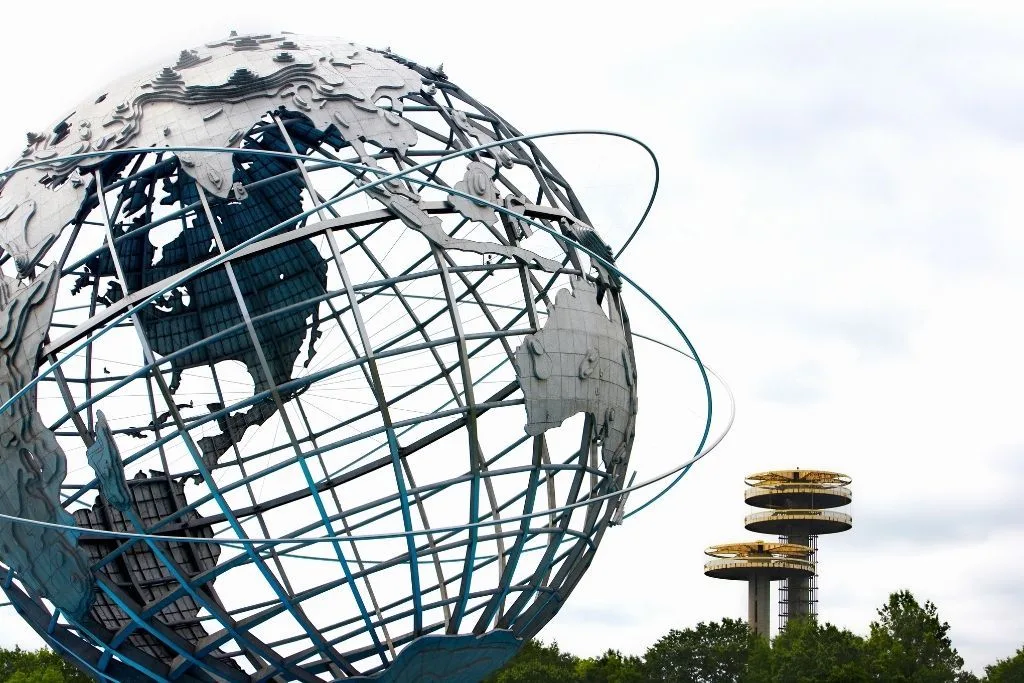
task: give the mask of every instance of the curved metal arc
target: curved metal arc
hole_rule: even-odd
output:
[[[726,424],[717,437],[704,446],[698,457],[694,461],[699,460],[716,448],[730,431],[734,423],[736,414],[736,402],[734,394],[730,386],[720,374],[705,364],[703,367],[716,379],[726,391],[729,402],[729,414]],[[682,478],[687,473],[689,466],[678,474],[679,475],[650,499],[623,515],[624,520],[638,513],[655,502],[670,491]],[[678,348],[643,334],[633,332],[633,336],[655,343],[694,360],[693,356]]]
[[[75,664],[98,680],[118,683],[118,679],[112,677],[82,656],[75,648],[62,646],[61,639],[55,632],[57,628],[57,620],[61,614],[60,610],[56,610],[50,617],[50,626],[37,629],[37,632],[47,645],[55,651],[63,651],[65,655],[73,659]],[[30,609],[40,609],[39,604],[32,602],[26,605],[30,598],[15,587],[11,585],[14,577],[14,570],[0,566],[0,588],[11,601],[0,604],[0,608],[11,607],[32,624],[34,620],[25,613],[26,607]],[[109,651],[107,646],[71,618],[65,617],[69,623],[73,625],[83,633],[94,639],[98,648],[103,652]],[[132,662],[132,666],[144,672],[138,663]],[[68,630],[62,626],[66,636]],[[37,620],[34,625],[40,625]],[[11,593],[12,588],[15,592]]]
[[[652,185],[651,195],[643,213],[637,224],[619,249],[614,254],[613,259],[618,260],[626,250],[643,226],[653,207],[660,185],[660,165],[657,158],[651,150],[641,142],[640,144],[647,150],[651,157],[654,167],[654,179]]]
[[[703,448],[710,432],[712,405],[711,390],[707,375],[695,349],[683,331],[667,311],[645,290],[612,263],[572,239],[554,231],[542,224],[507,208],[434,183],[413,178],[409,180],[420,186],[444,191],[488,205],[495,210],[523,221],[559,239],[569,242],[627,281],[655,306],[683,338],[691,353],[685,354],[697,363],[704,381],[708,404],[708,412],[704,433],[696,452],[701,457],[715,447],[728,430],[708,449]],[[641,141],[624,134],[604,131],[560,131],[508,139],[452,153],[432,162],[421,164],[378,179],[363,186],[351,193],[316,205],[304,215],[310,215],[333,203],[368,190],[375,186],[392,179],[405,176],[417,170],[472,153],[476,150],[499,146],[503,143],[546,137],[579,134],[603,134],[630,140],[640,145],[650,154],[657,166],[657,160],[652,150]],[[172,288],[177,286],[190,277],[201,273],[217,265],[214,261],[227,260],[233,252],[261,239],[261,236],[283,228],[301,217],[296,217],[291,220],[275,226],[225,252],[220,257],[200,264],[200,268],[187,276],[177,279],[162,290],[132,307],[105,329],[99,331],[96,336],[100,336],[123,319]],[[688,468],[679,473],[678,477],[667,485],[659,494],[639,507],[624,515],[623,519],[639,512],[661,497],[675,486],[687,472]],[[328,162],[342,167],[383,175],[386,170],[347,162],[328,160]],[[37,381],[80,350],[76,349],[49,367],[29,384],[23,391],[27,391]],[[206,151],[235,152],[234,148],[163,148],[173,151]],[[305,159],[307,156],[267,150],[251,150],[264,154]],[[117,153],[128,153],[134,150],[125,149]],[[732,411],[734,417],[734,400],[732,400]],[[8,403],[17,399],[17,393]],[[641,225],[647,213],[645,212]],[[0,411],[6,408],[6,403]]]
[[[622,138],[643,148],[651,158],[654,168],[654,178],[650,197],[639,220],[612,259],[618,259],[642,228],[653,207],[660,185],[660,165],[654,152],[645,142],[627,134],[599,129],[573,129],[537,134],[515,136],[458,151],[412,167],[385,180],[391,180],[457,158],[468,156],[477,152],[515,142],[531,141],[537,139],[575,135],[595,135]],[[94,158],[100,159],[117,155],[151,153],[164,151],[175,152],[204,152],[239,153],[261,155],[265,154],[279,158],[308,159],[307,155],[266,150],[203,146],[168,146],[164,147],[138,148],[129,147],[116,150],[85,152],[10,167],[0,172],[0,180],[21,171],[50,166],[57,162],[84,160]],[[326,165],[338,165],[364,171],[368,170],[379,173],[383,170],[338,160],[327,160]],[[325,202],[320,208],[331,205]]]
[[[338,161],[332,162],[338,166],[383,175],[352,192],[332,199],[256,235],[204,263],[201,269],[171,283],[163,290],[154,294],[127,310],[109,326],[97,332],[96,337],[101,335],[188,278],[217,266],[238,251],[330,205],[364,192],[382,184],[445,161],[513,142],[559,136],[589,134],[624,138],[644,147],[654,159],[654,153],[642,142],[625,134],[596,130],[575,130],[519,136],[462,150],[428,162],[386,175],[383,169]],[[410,180],[419,186],[437,188],[487,205],[496,210],[528,223],[560,240],[567,241],[621,277],[639,291],[670,323],[684,340],[701,372],[708,403],[708,413],[704,432],[694,457],[666,473],[625,489],[525,517],[540,516],[614,498],[655,483],[675,474],[681,475],[666,488],[674,486],[690,466],[713,448],[721,439],[712,444],[710,448],[704,449],[710,431],[712,398],[709,380],[703,364],[686,334],[666,310],[645,290],[609,261],[568,237],[562,235],[539,223],[506,208],[447,187],[443,187],[417,179]],[[0,407],[0,411],[8,409],[12,403],[34,387],[36,383],[94,341],[95,337],[84,342],[62,358],[53,363]],[[235,153],[238,149],[199,147],[170,147],[159,149],[171,151],[205,151]],[[108,156],[115,154],[149,153],[153,150],[132,148],[100,154],[69,155],[69,158],[80,157]],[[365,540],[402,537],[426,532],[421,531],[358,537]],[[203,539],[199,542],[223,542],[247,544],[260,541],[251,539]],[[304,156],[266,150],[250,150],[246,153],[263,153],[280,157],[307,158]],[[65,527],[0,514],[0,518],[46,526]],[[337,539],[357,541],[357,537],[324,537],[309,540],[321,542]],[[262,542],[296,543],[299,539],[262,539]],[[26,165],[12,171],[0,172],[0,176],[28,168],[33,165]],[[119,537],[144,537],[147,535],[129,535],[108,532]],[[494,523],[481,522],[472,526],[486,526]],[[509,518],[504,521],[516,521],[522,518]]]
[[[690,352],[685,354],[696,362],[701,373],[705,387],[708,409],[704,432],[696,451],[697,455],[664,490],[638,508],[624,515],[623,519],[639,512],[661,497],[677,484],[686,473],[691,465],[709,452],[720,442],[731,427],[734,417],[735,400],[727,384],[718,376],[729,393],[732,411],[727,429],[709,448],[705,449],[710,430],[712,415],[712,397],[710,383],[705,367],[688,337],[675,320],[661,304],[635,281],[606,259],[574,240],[553,230],[537,221],[497,204],[455,189],[442,186],[412,177],[410,181],[420,186],[445,191],[490,207],[499,212],[527,223],[556,238],[570,243],[629,283],[665,317],[685,342]],[[471,150],[464,150],[459,153],[448,155],[430,164],[422,164],[391,175],[400,177],[416,169],[463,155]],[[573,134],[574,130],[556,133],[522,136],[502,141],[506,143],[526,139]],[[628,139],[645,148],[657,163],[652,150],[640,141],[625,134],[591,131],[590,133],[603,134]],[[383,173],[382,169],[352,164],[365,172]],[[484,148],[499,146],[500,142],[478,146]]]
[[[705,445],[701,453],[701,458],[716,448],[730,431],[734,423],[736,414],[736,403],[733,391],[724,377],[709,366],[704,365],[708,372],[719,382],[726,392],[729,402],[729,415],[725,424],[717,436]],[[652,337],[633,331],[632,336],[652,342],[692,360],[696,360],[690,354],[683,350]],[[624,519],[638,512],[652,503],[666,493],[680,481],[682,477],[679,477],[652,498],[622,517]],[[518,311],[520,308],[497,303],[486,303],[489,307],[513,309]],[[496,365],[481,378],[482,379],[509,362],[507,358]],[[363,459],[369,456],[369,452],[349,465],[349,467],[353,466]],[[441,301],[443,297],[421,297]],[[451,401],[437,408],[444,409]]]
[[[102,538],[144,540],[149,539],[160,542],[191,543],[206,543],[240,547],[251,546],[255,544],[281,545],[347,542],[401,539],[409,535],[424,535],[430,533],[456,533],[465,531],[470,525],[438,527],[428,530],[419,530],[357,535],[280,538],[259,538],[250,536],[245,538],[167,536],[155,534],[142,534],[92,529],[85,531],[80,527],[39,521],[0,513],[0,520],[74,532],[82,536]],[[672,477],[698,461],[703,455],[691,458],[672,469],[641,482],[610,493],[583,499],[574,503],[529,514],[502,518],[502,523],[510,523],[569,511],[596,503],[615,499]],[[484,521],[471,525],[480,528],[496,525],[491,521]]]
[[[581,129],[524,135],[467,148],[390,174],[385,169],[365,166],[356,163],[325,159],[322,163],[364,173],[368,172],[383,176],[359,187],[351,192],[332,198],[263,231],[243,241],[170,282],[161,290],[152,294],[128,309],[91,337],[57,360],[0,406],[0,412],[8,410],[12,404],[33,388],[36,383],[118,324],[128,319],[139,310],[190,279],[226,262],[241,250],[309,217],[328,207],[368,191],[385,183],[451,160],[510,143],[537,139],[575,135],[600,135],[625,139],[640,145],[655,159],[654,153],[645,143],[626,134],[610,131]],[[182,152],[243,153],[301,160],[308,156],[272,150],[241,150],[237,148],[201,146],[169,146],[158,148],[126,148],[104,152],[90,152],[68,155],[20,166],[0,172],[0,179],[20,171],[61,162],[119,155],[144,154],[157,151]],[[458,194],[453,188],[437,186],[422,180],[410,179],[421,186],[435,187]],[[517,217],[516,213],[479,199],[496,209]],[[576,246],[606,264],[601,257],[594,255],[582,245]],[[554,234],[549,228],[530,222],[544,231]],[[561,239],[576,243],[569,238],[557,235]]]
[[[735,400],[727,384],[717,375],[729,393],[732,412],[727,428],[719,438],[709,448],[705,448],[710,431],[712,416],[712,396],[709,378],[705,367],[688,337],[675,320],[661,304],[635,281],[606,259],[571,238],[561,234],[538,222],[500,205],[452,188],[448,188],[418,179],[410,181],[424,187],[442,190],[487,206],[499,212],[527,223],[547,233],[553,237],[570,243],[630,284],[660,312],[682,338],[689,350],[685,355],[695,361],[701,374],[705,387],[707,403],[707,415],[704,431],[691,465],[709,452],[720,442],[731,427],[735,414]],[[623,519],[639,512],[661,497],[677,484],[690,468],[688,464],[669,485],[652,499],[623,516]],[[363,167],[371,171],[373,167]],[[646,145],[637,141],[647,149]]]

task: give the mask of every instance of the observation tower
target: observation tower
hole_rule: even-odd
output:
[[[706,563],[704,572],[708,577],[748,581],[748,623],[754,632],[765,637],[770,637],[770,582],[779,581],[807,580],[815,575],[814,562],[809,558],[813,549],[806,545],[758,540],[718,545],[706,548],[705,553],[713,558]]]
[[[779,626],[784,627],[789,618],[802,616],[817,617],[817,538],[819,534],[831,534],[849,530],[852,525],[851,515],[829,509],[848,505],[852,500],[849,476],[831,471],[794,469],[763,472],[746,477],[745,503],[766,510],[746,515],[745,529],[758,533],[777,534],[781,544],[805,546],[809,548],[808,561],[812,568],[810,573],[795,574],[785,577],[779,591]]]

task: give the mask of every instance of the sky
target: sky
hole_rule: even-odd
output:
[[[443,63],[449,77],[525,132],[594,128],[621,131],[647,142],[661,161],[661,182],[654,212],[619,264],[662,302],[687,332],[704,360],[726,378],[736,397],[736,423],[730,435],[663,500],[609,532],[590,571],[542,637],[583,656],[612,648],[639,654],[668,630],[747,613],[745,586],[702,576],[705,546],[744,539],[743,477],[751,472],[795,466],[843,471],[853,477],[852,531],[819,542],[819,618],[863,634],[890,592],[904,588],[935,603],[969,669],[978,671],[1024,643],[1024,508],[1018,490],[1024,478],[1024,435],[1021,430],[1024,331],[1019,314],[1024,288],[1021,178],[1024,174],[1024,12],[1003,3],[874,2],[800,3],[627,3],[382,3],[306,2],[290,17],[288,3],[179,1],[172,4],[115,6],[19,3],[5,7],[5,37],[0,43],[1,157],[16,159],[28,130],[43,129],[103,83],[234,31],[328,34],[395,51],[425,65]],[[545,142],[544,148],[575,189],[600,232],[617,247],[642,212],[653,176],[645,155],[619,140]],[[687,426],[703,418],[691,367],[638,342],[640,414],[633,464],[643,479],[689,457],[695,444]],[[40,644],[10,609],[0,611],[0,646]]]

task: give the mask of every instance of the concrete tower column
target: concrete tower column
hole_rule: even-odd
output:
[[[748,579],[748,624],[752,631],[766,638],[770,638],[770,579],[768,573],[756,573]]]

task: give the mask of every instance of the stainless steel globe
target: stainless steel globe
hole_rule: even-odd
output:
[[[92,674],[120,680],[477,680],[503,663],[557,612],[589,566],[618,505],[633,438],[637,402],[634,354],[618,276],[585,252],[612,258],[568,184],[534,143],[435,69],[339,40],[281,34],[236,36],[202,46],[98,91],[54,125],[34,134],[0,190],[0,513],[0,584],[25,619],[52,645]]]

